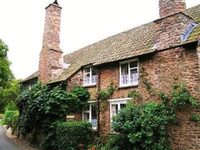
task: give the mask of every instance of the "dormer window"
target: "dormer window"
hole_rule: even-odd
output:
[[[133,86],[138,85],[139,73],[139,64],[137,59],[135,60],[125,61],[120,63],[120,87],[122,87]]]
[[[86,67],[84,70],[84,86],[91,86],[96,85],[96,81],[97,75],[96,70],[92,67]]]

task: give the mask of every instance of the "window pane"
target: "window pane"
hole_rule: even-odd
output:
[[[132,62],[130,62],[130,68],[136,68],[138,66],[138,62],[136,61]]]
[[[90,73],[90,68],[85,68],[85,73]]]
[[[92,75],[96,75],[97,73],[97,72],[93,67],[92,69]]]
[[[128,84],[129,77],[128,74],[128,63],[126,64],[121,64],[121,84],[123,85],[124,84]]]
[[[120,109],[122,109],[126,107],[126,104],[120,104]]]
[[[96,83],[96,79],[97,77],[98,76],[94,75],[92,77],[92,83]]]
[[[92,109],[91,112],[92,113],[91,116],[92,116],[91,121],[92,127],[97,127],[97,112],[96,105],[92,105],[91,108]]]
[[[90,74],[85,74],[85,79],[84,80],[85,84],[89,84],[90,82]]]
[[[112,104],[112,117],[114,117],[117,113],[118,115],[118,105],[116,104]]]
[[[92,119],[96,119],[97,117],[97,112],[96,105],[92,105],[92,112],[91,110],[92,114]]]
[[[138,72],[137,68],[135,69],[131,69],[130,72],[130,83],[134,83],[138,81]]]
[[[84,121],[89,121],[89,113],[84,113],[83,118]]]
[[[121,64],[121,74],[123,75],[127,75],[128,73],[128,63],[124,64]]]

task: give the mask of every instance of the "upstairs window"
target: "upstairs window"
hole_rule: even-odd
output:
[[[84,69],[84,86],[89,86],[96,85],[96,81],[97,75],[96,70],[92,67],[88,67]]]
[[[129,61],[121,62],[120,65],[120,87],[133,86],[138,85],[139,73],[139,65],[138,60],[131,60]]]

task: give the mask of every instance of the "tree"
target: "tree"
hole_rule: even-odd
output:
[[[5,98],[5,96],[7,97],[9,93],[8,94],[8,89],[13,86],[13,82],[12,84],[13,78],[14,78],[12,73],[10,69],[10,63],[7,56],[8,48],[6,44],[0,39],[0,112],[3,112],[4,110],[5,105],[7,104],[7,98]]]
[[[5,46],[5,44],[0,38],[0,89],[4,88],[9,85],[9,83],[13,77],[12,73],[10,69],[10,63],[7,57],[8,48],[6,44]]]

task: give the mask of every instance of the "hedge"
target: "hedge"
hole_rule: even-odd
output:
[[[49,133],[49,134],[46,138],[45,143],[44,141],[43,147],[44,149],[59,150],[76,150],[79,144],[82,144],[87,148],[93,138],[92,124],[91,126],[91,124],[87,122],[78,121],[74,121],[72,122],[57,122],[52,125],[51,129],[52,129]]]

